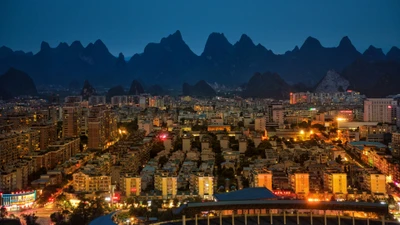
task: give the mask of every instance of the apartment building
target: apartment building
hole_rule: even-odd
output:
[[[94,173],[89,173],[79,172],[73,174],[73,186],[75,191],[80,192],[87,192],[104,191],[108,191],[110,190],[111,182],[111,176],[107,175],[103,175]]]
[[[57,126],[54,124],[35,124],[32,126],[32,130],[37,130],[39,133],[39,149],[43,150],[44,149],[45,149],[53,142],[57,140]]]
[[[132,196],[139,196],[141,192],[141,178],[140,176],[136,176],[132,174],[121,174],[120,183],[120,190],[121,190],[123,195],[127,197]]]
[[[329,192],[335,194],[347,194],[347,174],[345,173],[337,173],[325,172],[324,175],[324,189]]]
[[[251,173],[251,181],[252,187],[264,187],[270,190],[272,190],[272,172],[264,169],[265,170],[261,170],[252,170]]]
[[[26,155],[31,151],[39,150],[39,131],[35,130],[27,130],[19,132],[8,132],[0,135],[0,161],[3,166],[14,161]]]
[[[214,178],[212,175],[205,173],[200,173],[196,174],[195,190],[196,192],[201,198],[205,199],[212,200],[213,196],[214,182]]]
[[[396,117],[397,101],[391,98],[369,98],[364,100],[364,121],[367,122],[371,122],[392,123],[396,123]]]
[[[63,123],[62,136],[65,137],[78,137],[80,134],[80,108],[77,106],[64,106],[63,109]]]
[[[165,171],[161,172],[159,172],[154,175],[154,185],[156,190],[160,191],[163,199],[172,199],[176,197],[178,186],[177,181],[178,177],[175,175]]]
[[[373,194],[386,194],[386,176],[382,174],[373,172],[371,173],[365,173],[363,177],[364,182],[363,185],[365,189],[370,191]]]
[[[297,194],[299,198],[306,198],[309,193],[309,173],[298,172],[294,172],[296,173],[290,174],[290,185],[293,191]]]

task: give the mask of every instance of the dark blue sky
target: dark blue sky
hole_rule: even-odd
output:
[[[291,1],[271,0],[135,0],[103,1],[99,0],[0,0],[0,46],[5,45],[15,50],[20,50],[38,52],[42,40],[49,42],[53,48],[61,41],[70,43],[75,40],[79,40],[85,45],[98,39],[102,40],[113,54],[123,53],[127,56],[142,52],[147,42],[158,42],[163,37],[174,32],[179,29],[182,33],[184,39],[195,53],[201,54],[208,35],[212,32],[223,32],[231,43],[235,43],[243,32],[249,35],[255,43],[259,43],[277,53],[283,53],[287,50],[291,50],[295,45],[301,45],[308,36],[316,37],[325,46],[336,46],[342,37],[348,35],[358,50],[363,51],[371,44],[377,47],[381,47],[386,53],[393,45],[400,46],[400,0],[295,0]]]

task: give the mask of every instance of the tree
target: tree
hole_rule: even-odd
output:
[[[159,141],[155,141],[152,145],[152,146],[150,150],[150,158],[152,158],[156,157],[158,153],[164,150],[164,145],[162,141],[158,140]]]
[[[38,218],[35,214],[23,214],[22,216],[25,220],[26,221],[26,225],[40,225],[40,224],[36,222]]]
[[[66,217],[65,213],[57,212],[50,214],[50,220],[56,225],[68,225],[68,222],[66,222]]]
[[[164,164],[168,162],[168,158],[166,156],[162,156],[161,158],[160,156],[158,163],[160,166],[162,168]]]
[[[2,219],[6,217],[8,214],[7,210],[3,205],[0,210],[0,218],[2,218]]]

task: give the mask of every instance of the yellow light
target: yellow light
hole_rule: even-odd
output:
[[[347,119],[345,118],[340,118],[340,117],[335,120],[340,121],[345,121]]]
[[[310,134],[313,134],[313,131],[311,129]]]
[[[301,130],[300,133],[301,134],[303,135],[304,134],[304,130]]]

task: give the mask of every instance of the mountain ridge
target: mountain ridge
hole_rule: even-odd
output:
[[[327,71],[332,69],[340,72],[355,61],[362,59],[368,62],[391,61],[400,61],[400,50],[395,46],[385,55],[381,49],[371,46],[362,53],[355,48],[349,37],[344,36],[336,47],[324,47],[319,40],[313,37],[308,37],[300,47],[297,46],[283,54],[277,54],[260,44],[256,44],[248,35],[242,34],[239,40],[233,44],[229,42],[223,33],[211,33],[206,41],[203,53],[196,55],[185,42],[181,32],[177,30],[176,32],[160,39],[158,43],[148,43],[142,53],[135,54],[127,61],[122,53],[117,56],[112,55],[103,41],[99,39],[84,47],[80,41],[74,41],[70,45],[61,41],[56,47],[52,47],[46,42],[42,42],[40,51],[35,54],[14,51],[4,46],[0,48],[0,74],[12,67],[19,69],[27,73],[39,84],[67,84],[74,80],[82,81],[88,79],[98,84],[116,85],[129,82],[133,79],[141,80],[147,85],[161,84],[178,87],[182,82],[193,83],[203,79],[210,83],[233,84],[239,84],[248,81],[256,71],[269,71],[280,74],[283,79],[290,84],[295,84],[301,82],[309,86],[314,86],[325,76]]]

